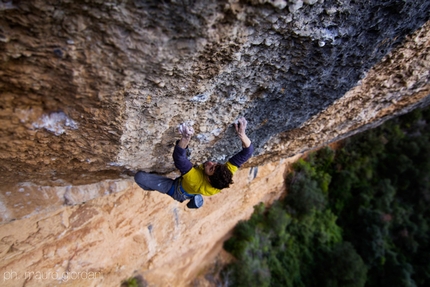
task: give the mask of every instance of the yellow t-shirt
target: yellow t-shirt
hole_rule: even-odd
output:
[[[193,167],[190,171],[183,175],[182,186],[185,191],[190,194],[200,194],[206,196],[210,196],[216,194],[222,190],[212,187],[206,178],[204,171],[203,163],[197,167]],[[226,165],[229,170],[234,174],[238,169],[238,167],[234,165],[227,161]]]

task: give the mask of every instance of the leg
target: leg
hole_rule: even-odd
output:
[[[142,171],[140,171],[136,173],[134,177],[135,181],[142,189],[147,190],[156,190],[162,193],[167,193],[170,189],[171,188],[174,181],[174,180],[166,177],[154,174],[150,174]]]

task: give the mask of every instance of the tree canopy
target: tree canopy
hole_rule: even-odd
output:
[[[430,203],[430,109],[418,109],[408,114],[388,121],[379,127],[351,137],[343,141],[340,148],[334,150],[328,147],[319,150],[296,162],[292,172],[286,177],[288,197],[266,209],[263,204],[257,205],[250,220],[240,222],[235,228],[232,236],[223,246],[237,259],[223,270],[224,281],[232,286],[412,286],[430,286]]]

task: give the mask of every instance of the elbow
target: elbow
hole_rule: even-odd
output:
[[[251,155],[253,154],[254,150],[254,145],[251,143],[249,147]]]

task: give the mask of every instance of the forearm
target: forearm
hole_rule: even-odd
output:
[[[192,163],[188,160],[186,152],[186,149],[181,147],[180,145],[180,141],[177,141],[176,145],[174,149],[173,156],[175,166],[179,169],[182,175],[188,172],[192,167]]]
[[[250,147],[251,143],[251,141],[250,140],[246,134],[247,121],[246,120],[244,117],[240,117],[234,125],[238,136],[241,139],[243,148],[247,148]]]
[[[184,149],[187,147],[193,134],[194,134],[194,130],[190,125],[189,127],[186,123],[182,123],[178,128],[178,129],[182,136],[180,141],[178,142],[178,146]]]
[[[243,135],[239,135],[239,139],[240,138],[242,142],[242,146],[243,148],[247,148],[251,145],[251,141],[246,134],[241,134]]]
[[[187,156],[186,148],[187,148],[191,138],[194,133],[194,131],[192,127],[187,125],[185,122],[178,127],[178,131],[180,132],[182,136],[181,139],[177,141],[173,154],[173,157],[175,165],[180,171],[182,175],[188,172],[192,167],[192,165]]]
[[[239,167],[247,161],[252,155],[254,151],[254,146],[253,148],[252,142],[248,147],[244,147],[241,151],[236,154],[231,158],[230,158],[229,162],[238,167]]]
[[[181,140],[179,140],[178,145],[180,147],[183,149],[187,148],[188,144],[189,144],[190,140],[191,137],[188,137],[182,136]]]

